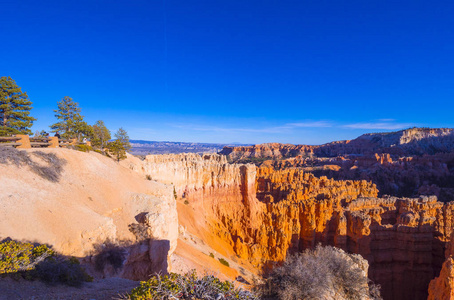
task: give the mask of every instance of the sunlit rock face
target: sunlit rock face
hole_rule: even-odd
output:
[[[382,293],[385,299],[426,299],[429,282],[439,273],[443,262],[445,245],[451,235],[453,204],[438,202],[436,197],[404,198],[389,197],[377,198],[378,191],[375,185],[367,181],[335,180],[316,176],[296,168],[276,170],[271,167],[257,167],[251,164],[229,164],[224,156],[212,155],[179,154],[181,155],[147,156],[142,168],[152,179],[174,184],[179,201],[187,201],[204,222],[206,229],[229,244],[239,258],[249,262],[258,268],[269,266],[269,262],[282,261],[289,252],[302,251],[319,243],[336,246],[350,252],[360,254],[370,263],[369,277],[382,286]]]
[[[15,240],[36,242],[50,245],[57,251],[65,255],[78,257],[84,262],[93,262],[93,254],[107,245],[120,243],[125,253],[124,266],[122,270],[101,270],[102,276],[120,276],[133,279],[145,279],[155,272],[167,273],[170,269],[170,259],[177,245],[178,233],[178,216],[172,186],[147,180],[136,173],[120,165],[110,158],[94,152],[85,153],[68,149],[39,149],[44,155],[54,155],[54,162],[58,158],[65,162],[62,166],[62,171],[57,181],[51,181],[38,175],[25,165],[19,167],[12,163],[0,163],[0,241],[8,237]],[[147,241],[139,241],[130,229],[130,225],[137,224],[138,215],[146,216],[142,222],[146,233],[144,237]],[[46,167],[46,162],[33,155],[37,149],[24,150],[23,155],[27,154],[38,163]],[[11,152],[11,156],[21,152]]]
[[[450,240],[446,246],[445,254],[446,258],[443,264],[440,272],[437,277],[432,280],[429,285],[428,294],[429,294],[428,298],[429,300],[448,299],[454,299],[454,244],[453,239],[454,231]]]
[[[450,152],[454,150],[454,129],[450,128],[412,128],[410,129],[387,133],[375,133],[365,134],[353,140],[337,141],[317,146],[270,143],[250,146],[228,147],[224,147],[220,154],[226,155],[233,160],[239,160],[247,158],[260,158],[279,159],[283,157],[310,156],[314,155],[318,157],[333,157],[341,155],[356,154],[362,154],[387,153],[401,155],[415,155],[430,154],[442,152]]]
[[[317,146],[281,144],[277,143],[264,144],[244,147],[225,147],[221,153],[228,156],[231,161],[238,162],[251,162],[261,166],[271,166],[275,169],[283,169],[298,167],[319,177],[324,176],[338,180],[368,180],[376,184],[381,196],[388,195],[403,197],[417,197],[421,195],[436,195],[441,202],[447,202],[454,201],[454,130],[450,128],[414,128],[390,133],[381,133],[365,134],[353,140],[347,141],[339,141]]]

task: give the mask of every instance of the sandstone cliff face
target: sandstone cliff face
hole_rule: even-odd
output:
[[[338,180],[366,180],[374,182],[377,186],[381,195],[389,195],[405,197],[412,197],[422,195],[435,195],[443,202],[454,201],[454,130],[447,128],[430,129],[422,128],[414,128],[392,133],[385,133],[365,134],[353,140],[336,142],[315,146],[279,144],[267,144],[244,147],[225,147],[221,153],[227,155],[231,161],[250,162],[260,165],[272,166],[276,169],[284,169],[292,167],[298,167],[319,177],[324,176]]]
[[[240,160],[251,158],[260,158],[279,159],[283,157],[305,156],[313,153],[313,149],[317,149],[317,146],[301,145],[284,144],[274,143],[267,143],[251,146],[240,146],[236,147],[226,146],[223,149],[220,154],[229,156],[229,158],[235,161]]]
[[[445,253],[446,259],[443,264],[439,276],[435,278],[430,282],[428,290],[428,300],[449,299],[454,299],[454,243],[453,239],[454,231],[449,242],[447,245]]]
[[[284,169],[294,167],[298,167],[317,176],[326,176],[338,180],[366,180],[374,182],[380,191],[380,195],[391,195],[409,197],[423,195],[436,195],[440,201],[447,202],[454,200],[454,152],[450,153],[440,153],[432,155],[427,155],[411,157],[400,157],[386,153],[360,156],[340,156],[333,158],[308,158],[298,157],[275,161],[267,161],[262,164],[272,166],[277,169]]]
[[[140,168],[154,179],[174,183],[180,201],[187,201],[199,216],[199,224],[229,244],[240,259],[248,261],[257,267],[266,267],[269,262],[283,260],[288,252],[301,251],[318,243],[333,245],[350,252],[361,254],[370,262],[370,278],[383,286],[382,294],[388,299],[426,299],[428,282],[439,272],[444,259],[443,251],[452,231],[452,217],[454,204],[443,204],[434,197],[423,197],[415,199],[390,197],[376,199],[378,192],[374,184],[366,181],[336,180],[316,176],[298,169],[275,170],[271,167],[257,167],[253,165],[228,164],[223,156],[215,155],[183,155],[148,156]],[[378,159],[389,164],[389,158]]]
[[[429,292],[428,300],[435,300],[454,299],[454,261],[452,257],[448,257],[443,264],[442,269],[439,276],[430,282],[429,287],[428,294]]]
[[[42,178],[34,173],[26,166],[18,167],[12,164],[0,164],[0,240],[7,237],[18,240],[34,241],[49,244],[62,254],[89,258],[93,252],[94,246],[103,244],[107,241],[128,241],[134,245],[127,249],[127,257],[123,273],[124,277],[135,279],[144,278],[149,275],[151,270],[167,272],[170,256],[175,249],[178,236],[178,223],[176,207],[172,187],[164,184],[150,181],[125,168],[108,158],[96,153],[83,153],[78,151],[65,149],[39,149],[47,153],[54,153],[60,158],[66,161],[59,182],[53,182]],[[143,214],[147,215],[145,226],[147,237],[159,241],[158,243],[143,243],[139,242],[127,226],[138,223],[136,217]],[[156,250],[164,244],[165,252]],[[46,163],[38,160],[39,165]]]

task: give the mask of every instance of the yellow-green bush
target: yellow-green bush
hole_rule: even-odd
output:
[[[33,269],[35,262],[45,259],[47,257],[54,255],[54,253],[49,247],[45,245],[41,245],[35,246],[30,243],[23,243],[11,240],[0,243],[0,274],[11,273],[22,271],[27,271]]]
[[[165,299],[219,299],[217,298],[228,300],[234,299],[247,300],[245,299],[257,300],[258,298],[251,292],[236,288],[232,282],[227,281],[223,281],[213,276],[206,276],[199,278],[194,270],[184,275],[172,273],[163,276],[157,275],[146,281],[141,282],[139,286],[131,291],[127,299],[140,300]]]
[[[75,146],[75,150],[81,151],[84,152],[89,152],[93,150],[93,148],[92,147],[85,144],[79,144]]]
[[[220,263],[228,267],[229,267],[229,262],[222,258],[220,258],[218,259]]]
[[[73,257],[67,258],[57,254],[51,248],[46,245],[36,245],[29,243],[24,243],[12,240],[6,240],[0,243],[0,275],[9,275],[17,279],[23,278],[31,280],[38,279],[51,284],[61,283],[73,286],[80,286],[83,282],[94,280],[84,270],[77,259]]]

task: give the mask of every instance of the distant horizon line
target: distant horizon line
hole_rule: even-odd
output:
[[[337,140],[333,140],[329,142],[318,144],[305,144],[297,143],[299,144],[291,143],[274,142],[252,143],[241,143],[237,142],[229,143],[224,143],[202,142],[194,142],[172,141],[155,141],[139,139],[130,139],[131,143],[143,142],[154,143],[173,143],[196,144],[220,145],[225,146],[250,146],[268,144],[281,144],[298,145],[315,146],[319,146],[335,142],[350,141],[347,139]],[[350,140],[353,140],[360,137],[364,135],[377,134],[389,134],[401,132],[412,129],[424,129],[428,130],[439,129],[450,129],[454,130],[454,127],[429,127],[423,126],[419,127],[415,126],[399,130],[384,132],[375,132],[365,133],[360,135],[355,138]]]

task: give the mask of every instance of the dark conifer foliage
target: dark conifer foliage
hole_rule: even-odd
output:
[[[0,77],[0,136],[10,136],[16,134],[31,134],[30,128],[36,119],[30,116],[30,112],[32,103],[29,98],[26,92],[23,92],[16,82],[9,77]]]
[[[60,121],[50,126],[53,132],[59,132],[60,136],[64,138],[78,138],[79,140],[84,136],[91,136],[92,132],[92,128],[83,120],[83,116],[80,114],[81,110],[78,103],[73,101],[72,97],[65,96],[62,100],[58,102],[58,109],[53,111],[56,113],[55,117]]]
[[[102,152],[105,147],[106,147],[108,142],[111,138],[111,134],[110,132],[102,120],[98,120],[92,127],[93,129],[92,146],[101,150]]]
[[[115,138],[117,139],[113,141],[108,143],[107,148],[110,155],[114,157],[117,161],[119,161],[126,158],[126,151],[130,150],[131,149],[131,145],[129,141],[129,137],[127,133],[123,128],[119,128],[119,129],[115,134]]]

